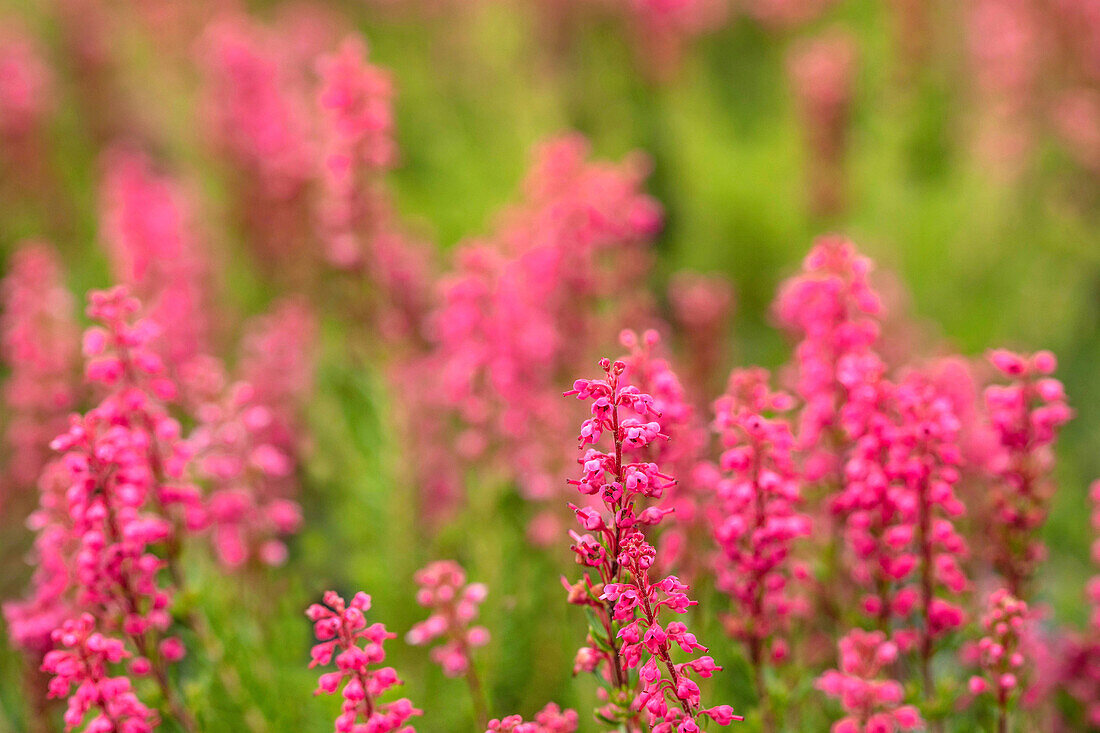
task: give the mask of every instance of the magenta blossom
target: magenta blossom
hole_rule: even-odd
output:
[[[520,715],[511,715],[501,719],[490,719],[486,733],[574,733],[578,725],[578,714],[573,710],[562,711],[555,703],[548,703],[541,711],[536,714],[534,720],[530,722],[524,721]]]
[[[380,703],[377,698],[393,687],[401,683],[393,667],[377,667],[385,658],[383,643],[394,636],[380,622],[368,626],[364,614],[371,606],[371,597],[359,591],[349,605],[334,590],[324,593],[323,604],[312,604],[305,613],[314,625],[314,632],[320,643],[312,647],[310,668],[327,665],[335,658],[337,671],[322,674],[315,694],[334,694],[342,684],[342,711],[335,721],[335,733],[412,733],[413,727],[405,724],[412,717],[421,714],[406,697],[387,703]]]
[[[49,685],[49,697],[68,697],[68,706],[64,716],[67,732],[86,722],[85,733],[147,733],[155,728],[159,721],[156,713],[141,703],[132,690],[130,679],[124,676],[110,677],[110,668],[131,656],[121,641],[95,631],[95,621],[90,614],[83,614],[77,618],[65,622],[52,634],[58,649],[45,654],[41,669],[53,676]]]
[[[582,506],[570,505],[586,534],[572,533],[577,562],[589,569],[569,590],[569,603],[590,607],[597,622],[590,626],[590,642],[578,652],[576,668],[600,673],[609,684],[609,703],[598,712],[601,718],[630,725],[647,725],[655,733],[688,733],[699,730],[700,721],[708,717],[723,726],[740,719],[729,706],[704,707],[696,678],[707,678],[720,669],[708,655],[678,664],[672,660],[671,650],[678,645],[687,656],[706,650],[682,622],[662,618],[664,611],[682,615],[695,603],[687,594],[688,587],[673,576],[650,580],[657,552],[644,536],[643,527],[661,522],[664,513],[638,507],[648,500],[657,499],[674,482],[653,463],[634,461],[656,442],[665,439],[653,397],[624,382],[626,363],[604,359],[600,363],[607,377],[597,380],[578,379],[566,394],[590,401],[591,417],[583,422],[580,433],[582,477],[569,482],[590,499]],[[610,437],[615,452],[607,453],[597,449],[604,434]]]
[[[841,639],[838,646],[840,658],[839,669],[828,670],[816,680],[816,687],[830,697],[838,699],[847,715],[832,725],[831,733],[891,733],[922,728],[924,724],[918,711],[913,706],[903,705],[904,691],[899,683],[885,676],[885,672],[898,658],[898,647],[881,632],[867,632],[856,629]]]

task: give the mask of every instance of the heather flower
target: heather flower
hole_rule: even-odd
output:
[[[621,359],[626,366],[623,379],[652,397],[652,409],[661,415],[661,429],[669,438],[650,443],[639,457],[660,466],[670,474],[691,476],[709,446],[706,430],[668,358],[662,357],[660,335],[654,330],[647,330],[640,336],[627,329],[620,334],[620,343],[631,351]],[[671,483],[665,487],[656,508],[663,513],[674,513],[676,521],[662,526],[658,544],[663,568],[679,568],[681,572],[690,572],[693,559],[698,554],[701,537],[706,531],[701,509],[703,488],[693,481]]]
[[[290,299],[274,303],[269,311],[247,324],[241,340],[237,379],[231,380],[220,363],[212,359],[197,360],[186,376],[192,387],[196,425],[188,440],[196,471],[209,485],[206,507],[213,547],[221,563],[233,569],[253,559],[267,565],[281,565],[287,558],[286,536],[296,533],[302,524],[302,511],[296,500],[297,489],[296,464],[303,445],[302,408],[313,381],[313,358],[316,325],[313,313],[304,302]]]
[[[1021,170],[1035,141],[1035,120],[1031,118],[1039,92],[1040,73],[1044,52],[1044,13],[1025,0],[979,0],[969,5],[966,27],[975,105],[976,125],[976,148],[983,162],[995,166],[1002,175],[1014,176]]]
[[[489,721],[486,733],[575,733],[578,723],[578,714],[572,710],[563,711],[554,703],[548,703],[541,711],[536,714],[534,721],[526,723],[520,715],[513,715],[500,719],[494,719]]]
[[[368,626],[364,615],[371,605],[370,595],[358,592],[349,604],[333,591],[326,591],[322,604],[312,604],[305,614],[313,622],[315,635],[320,642],[312,647],[310,668],[327,665],[335,659],[338,670],[322,674],[315,694],[333,694],[342,684],[342,711],[335,721],[335,733],[399,731],[403,733],[411,733],[414,729],[406,724],[411,717],[421,714],[406,697],[382,704],[377,699],[395,686],[401,684],[393,667],[377,667],[385,658],[383,643],[396,635],[388,632],[383,624],[375,623]]]
[[[734,609],[724,620],[728,632],[744,643],[756,678],[757,690],[766,716],[770,715],[765,691],[764,671],[770,659],[782,660],[788,647],[785,635],[790,618],[800,607],[791,589],[793,578],[807,572],[795,564],[791,551],[796,540],[811,534],[811,518],[800,512],[800,478],[793,457],[794,438],[788,421],[777,415],[789,409],[793,402],[788,395],[770,391],[767,372],[759,368],[732,372],[726,394],[715,403],[715,427],[721,435],[723,450],[719,466],[729,474],[718,481],[711,519],[714,535],[720,550],[716,570],[716,587],[731,597]]]
[[[219,145],[244,170],[254,177],[263,192],[277,198],[288,197],[310,177],[312,135],[303,81],[288,64],[289,60],[280,49],[277,33],[252,22],[244,16],[227,15],[212,22],[205,31],[198,50],[205,76],[206,114],[210,131]]]
[[[638,510],[645,499],[658,499],[674,481],[653,463],[632,461],[657,441],[665,440],[653,397],[624,382],[625,362],[600,361],[606,377],[599,380],[578,379],[566,394],[591,402],[591,417],[583,422],[579,436],[581,479],[569,481],[583,495],[592,498],[582,506],[570,504],[585,534],[571,533],[578,564],[588,568],[579,582],[567,587],[570,603],[590,608],[594,619],[588,643],[578,652],[577,668],[600,673],[610,685],[609,703],[598,712],[601,719],[633,726],[644,721],[656,733],[696,731],[705,716],[724,726],[736,719],[729,706],[703,707],[696,677],[707,678],[720,669],[708,655],[677,664],[672,660],[671,649],[678,645],[688,656],[706,650],[682,622],[662,619],[662,608],[680,615],[695,603],[687,594],[688,587],[673,575],[653,582],[649,574],[656,560],[656,549],[646,541],[642,528],[660,523],[665,513],[654,507]],[[605,453],[597,448],[605,434],[610,436],[615,452]],[[637,669],[637,683],[631,681],[631,671]]]
[[[344,41],[337,53],[322,57],[319,63],[321,82],[318,94],[318,104],[324,125],[324,149],[319,173],[322,189],[320,220],[329,261],[338,266],[347,267],[359,264],[366,254],[357,237],[376,224],[372,209],[376,208],[373,176],[391,166],[396,156],[396,146],[393,139],[392,84],[386,72],[366,62],[366,46],[358,39],[353,37]]]
[[[120,633],[136,655],[135,668],[152,674],[173,717],[188,731],[196,725],[169,682],[164,665],[183,655],[179,641],[160,646],[171,623],[172,589],[161,584],[161,570],[167,566],[178,584],[178,570],[173,565],[183,529],[198,529],[204,520],[198,490],[185,481],[188,453],[180,437],[180,425],[165,412],[164,402],[176,395],[160,356],[151,347],[158,331],[154,323],[136,316],[141,306],[122,289],[90,293],[88,315],[101,324],[87,329],[84,339],[87,379],[108,392],[99,405],[85,414],[71,416],[68,429],[50,444],[63,455],[44,475],[39,511],[32,516],[32,526],[37,528],[36,550],[40,564],[29,601],[5,608],[5,616],[18,622],[12,630],[29,645],[35,644],[42,623],[65,613],[89,613],[98,627]],[[86,687],[81,685],[74,694],[79,708]],[[166,547],[164,558],[154,553],[154,548]]]
[[[256,317],[247,323],[240,343],[237,372],[239,380],[252,386],[254,404],[263,405],[269,412],[271,418],[256,439],[277,449],[285,455],[296,456],[300,452],[302,440],[302,409],[313,386],[318,331],[317,318],[311,306],[304,299],[291,297],[275,301],[266,313]]]
[[[263,26],[242,15],[227,14],[212,21],[201,36],[196,53],[203,73],[203,117],[215,148],[233,167],[238,208],[264,265],[288,265],[301,259],[297,254],[309,234],[302,225],[308,221],[305,193],[315,174],[317,156],[308,67],[292,53],[300,26],[292,34]]]
[[[110,676],[110,668],[131,656],[121,641],[96,631],[95,619],[89,613],[65,622],[52,634],[58,648],[46,654],[42,664],[42,670],[53,675],[49,685],[49,697],[68,697],[68,706],[64,716],[67,732],[85,723],[86,733],[145,733],[154,729],[159,721],[156,713],[141,703],[133,691],[130,679],[124,676]]]
[[[2,315],[0,319],[0,355],[10,373],[2,391],[8,413],[5,429],[8,456],[7,471],[12,491],[31,488],[50,457],[49,442],[64,429],[68,412],[75,404],[78,394],[76,384],[79,371],[79,340],[74,318],[74,302],[64,285],[58,255],[49,244],[30,242],[23,244],[9,260],[9,269],[0,286]],[[7,497],[0,493],[0,504]]]
[[[806,141],[808,168],[808,188],[811,211],[818,215],[833,215],[844,208],[844,166],[857,60],[857,51],[854,40],[844,32],[832,31],[817,38],[802,42],[792,48],[788,61],[788,71],[790,75]]]
[[[952,411],[950,401],[935,392],[935,388],[918,374],[899,385],[896,395],[899,423],[889,452],[887,470],[893,479],[901,481],[910,495],[908,502],[912,529],[895,531],[912,536],[915,567],[909,590],[901,592],[893,598],[894,610],[903,612],[908,603],[920,619],[915,632],[896,632],[895,637],[904,648],[914,643],[920,661],[920,668],[926,697],[933,693],[931,662],[937,640],[963,625],[965,615],[954,599],[970,586],[961,564],[968,551],[967,543],[955,528],[954,521],[965,513],[965,507],[954,493],[959,477],[958,420]]]
[[[53,647],[52,632],[74,615],[73,584],[73,558],[80,540],[72,533],[72,519],[69,512],[67,494],[71,484],[69,472],[61,460],[55,459],[45,465],[38,480],[39,506],[28,518],[27,524],[36,534],[31,554],[35,567],[28,597],[22,600],[5,602],[1,608],[13,646],[39,658]]]
[[[203,402],[197,410],[198,423],[188,441],[193,454],[196,471],[207,480],[209,486],[206,505],[213,547],[220,561],[229,568],[237,568],[252,558],[269,565],[280,565],[286,558],[287,550],[282,538],[297,531],[301,524],[301,509],[295,501],[282,495],[293,482],[294,459],[279,448],[264,441],[274,418],[271,409],[256,401],[256,390],[246,381],[221,386],[215,397]]]
[[[1025,684],[1026,665],[1025,646],[1026,627],[1029,619],[1027,604],[1012,597],[1006,589],[1000,588],[993,592],[988,599],[988,609],[982,618],[982,625],[986,632],[977,645],[978,659],[982,673],[969,678],[969,689],[974,695],[991,694],[996,702],[999,730],[1007,730],[1010,708]]]
[[[177,372],[209,348],[210,325],[207,317],[209,269],[193,225],[189,201],[176,181],[155,173],[150,160],[140,152],[116,147],[104,156],[104,175],[101,187],[102,231],[115,279],[143,302],[145,316],[160,326],[157,349],[172,371]]]
[[[905,693],[898,682],[887,677],[886,672],[898,657],[898,647],[880,631],[867,632],[855,629],[839,641],[839,669],[830,669],[816,679],[815,686],[828,696],[839,700],[846,715],[831,726],[832,733],[887,733],[924,728],[924,723],[915,707],[901,704]]]
[[[985,392],[986,409],[999,441],[999,451],[989,467],[995,481],[990,492],[992,518],[994,566],[1004,580],[1009,593],[1018,598],[1027,598],[1036,565],[1045,555],[1045,548],[1036,534],[1046,518],[1050,500],[1055,488],[1050,476],[1054,460],[1053,447],[1060,429],[1072,416],[1061,382],[1051,376],[1056,368],[1056,358],[1049,352],[1042,351],[1029,356],[996,349],[990,355],[990,362],[1010,383],[1006,385],[990,385]]]
[[[488,718],[486,702],[481,684],[471,659],[472,650],[489,642],[489,632],[483,626],[470,626],[477,614],[478,607],[487,595],[487,587],[481,583],[466,584],[465,571],[454,561],[437,561],[416,572],[414,579],[418,585],[417,602],[431,611],[431,615],[425,620],[414,625],[405,637],[408,643],[418,646],[440,639],[444,642],[431,650],[432,659],[440,665],[445,675],[452,677],[465,676],[480,723],[485,725]]]
[[[829,236],[818,239],[803,263],[803,273],[783,284],[773,309],[780,324],[800,339],[795,350],[796,392],[805,404],[801,409],[797,432],[798,448],[806,453],[807,481],[829,480],[839,484],[847,447],[854,435],[845,435],[855,426],[842,424],[841,411],[851,394],[859,395],[860,377],[874,373],[865,366],[875,355],[883,309],[880,297],[871,286],[870,275],[873,265],[870,259],[858,253],[851,242],[839,236]]]
[[[8,154],[13,147],[21,146],[29,135],[40,127],[55,104],[53,73],[35,39],[12,18],[6,16],[0,24],[4,28],[0,35],[0,150]]]
[[[798,340],[794,351],[793,388],[801,403],[795,428],[795,447],[800,455],[805,492],[818,530],[812,539],[822,560],[817,571],[817,618],[828,621],[849,604],[845,587],[837,582],[842,574],[840,541],[844,538],[847,509],[840,498],[846,486],[848,466],[859,440],[881,409],[879,394],[886,367],[878,353],[883,303],[870,281],[873,262],[859,253],[850,241],[838,236],[819,237],[804,261],[801,273],[782,284],[773,308],[777,321]]]
[[[476,617],[478,607],[487,595],[486,585],[479,583],[466,584],[465,571],[453,561],[440,561],[430,564],[416,573],[414,579],[420,587],[417,594],[417,602],[432,612],[428,619],[413,626],[405,638],[409,644],[423,645],[440,638],[444,639],[444,645],[432,649],[432,658],[441,665],[446,676],[461,676],[470,670],[470,655],[472,648],[488,643],[490,633],[483,627],[469,625]]]
[[[524,184],[525,200],[506,211],[491,238],[462,244],[455,253],[453,270],[440,279],[439,306],[428,318],[428,334],[434,348],[424,361],[440,406],[458,419],[458,442],[464,461],[490,467],[515,482],[524,498],[544,502],[556,494],[554,477],[569,460],[560,443],[545,437],[569,435],[568,413],[552,395],[552,385],[561,383],[593,350],[594,346],[617,333],[623,314],[639,309],[636,284],[647,269],[650,243],[660,224],[660,208],[641,189],[646,169],[636,157],[619,164],[586,161],[587,143],[575,134],[544,143]],[[441,448],[452,454],[455,440]]]

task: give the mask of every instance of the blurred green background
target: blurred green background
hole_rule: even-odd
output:
[[[649,189],[666,209],[667,223],[659,242],[661,280],[680,268],[726,274],[737,288],[736,363],[776,366],[789,356],[789,346],[771,323],[767,310],[780,280],[795,271],[814,236],[831,230],[845,233],[907,287],[913,316],[964,354],[999,346],[1054,350],[1077,417],[1063,435],[1057,471],[1061,484],[1045,534],[1051,553],[1040,592],[1064,623],[1083,624],[1082,586],[1089,570],[1086,486],[1100,471],[1100,379],[1100,236],[1097,231],[1098,181],[1075,166],[1055,141],[1041,135],[1023,173],[1008,179],[979,162],[967,140],[972,88],[951,3],[941,2],[932,36],[938,49],[917,69],[904,70],[894,47],[888,2],[846,0],[809,26],[773,32],[742,16],[691,43],[680,69],[665,83],[647,81],[628,33],[612,19],[600,18],[573,27],[565,49],[552,55],[540,42],[540,16],[524,3],[497,2],[421,14],[382,11],[359,2],[334,3],[369,41],[372,61],[392,70],[397,88],[397,134],[403,160],[391,179],[402,215],[443,248],[490,228],[495,212],[514,199],[533,144],[569,128],[590,137],[596,156],[616,159],[637,148],[653,159]],[[482,615],[494,638],[478,659],[497,713],[532,712],[550,699],[579,710],[585,726],[594,697],[592,680],[570,678],[572,653],[583,637],[583,621],[564,603],[557,577],[571,562],[566,545],[547,553],[528,552],[522,532],[529,509],[507,486],[481,486],[461,519],[433,537],[412,516],[407,457],[390,426],[388,392],[379,368],[346,360],[346,334],[358,325],[329,310],[324,322],[317,391],[307,413],[315,447],[303,474],[306,530],[293,541],[288,567],[236,578],[224,578],[200,550],[191,554],[194,603],[205,610],[239,679],[226,681],[192,658],[182,668],[205,731],[322,731],[330,728],[337,701],[310,698],[316,674],[306,669],[311,634],[301,611],[326,588],[374,595],[373,617],[402,635],[422,615],[409,591],[412,572],[433,558],[454,557],[491,590]],[[805,151],[783,54],[797,39],[839,24],[855,35],[860,51],[848,160],[848,207],[828,220],[812,215],[805,204]],[[61,107],[53,125],[50,164],[63,173],[65,209],[18,195],[19,170],[6,170],[0,209],[0,248],[6,255],[24,237],[47,237],[64,252],[74,293],[108,284],[106,262],[96,243],[96,148],[62,74]],[[134,31],[118,49],[120,84],[134,113],[157,142],[159,158],[202,190],[202,228],[213,240],[232,245],[234,233],[223,225],[225,183],[205,158],[191,121],[195,81],[161,58],[154,42]],[[470,707],[461,681],[445,679],[422,651],[395,641],[389,658],[407,682],[404,693],[427,712],[417,726],[426,731],[470,730]],[[728,670],[710,697],[744,710],[752,701],[746,667],[714,621],[696,630]],[[0,657],[0,731],[26,731],[18,657],[6,648]],[[243,257],[226,261],[228,295],[243,312],[258,311],[274,293]],[[0,0],[0,16],[19,15],[50,42],[58,40],[48,14],[38,2]],[[18,589],[25,578],[12,578],[2,586]],[[249,3],[260,17],[272,8]]]

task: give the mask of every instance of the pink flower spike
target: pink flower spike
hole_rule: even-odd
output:
[[[320,642],[311,649],[311,667],[329,664],[335,652],[338,670],[322,674],[315,694],[334,694],[342,682],[342,711],[335,725],[336,732],[366,730],[373,733],[410,732],[414,729],[406,724],[409,719],[422,713],[405,698],[382,704],[376,699],[400,682],[392,668],[376,666],[385,660],[384,641],[395,637],[380,624],[367,625],[363,613],[370,608],[370,597],[362,592],[357,593],[350,604],[332,590],[324,593],[324,604],[312,604],[305,613],[313,623],[315,635]]]

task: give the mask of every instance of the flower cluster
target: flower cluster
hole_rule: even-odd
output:
[[[721,435],[723,450],[719,466],[730,474],[718,482],[711,516],[716,541],[721,551],[716,570],[716,586],[732,598],[735,610],[724,619],[729,633],[744,642],[761,690],[763,671],[768,655],[777,662],[788,657],[788,644],[782,635],[793,612],[799,609],[790,589],[792,578],[808,573],[793,562],[792,547],[795,541],[811,533],[811,519],[800,511],[800,479],[793,456],[794,439],[787,420],[768,415],[788,411],[793,403],[787,394],[770,391],[767,372],[761,368],[733,371],[726,394],[715,403],[715,427]]]
[[[21,491],[32,487],[49,459],[49,442],[64,429],[68,411],[74,407],[78,394],[74,377],[79,374],[78,334],[74,320],[74,306],[72,298],[64,286],[58,255],[50,245],[43,243],[24,243],[10,259],[8,273],[0,286],[1,313],[0,320],[0,356],[10,372],[2,392],[9,415],[5,427],[5,439],[10,457],[6,467],[12,490]],[[0,490],[0,505],[5,500],[4,491]]]
[[[803,273],[785,282],[777,298],[774,309],[779,322],[799,339],[794,357],[797,374],[796,393],[805,403],[800,412],[797,435],[799,449],[806,452],[806,479],[811,482],[827,479],[839,484],[844,464],[844,435],[836,429],[841,423],[841,412],[850,392],[855,392],[860,383],[856,377],[867,372],[865,362],[876,359],[874,348],[878,340],[883,307],[880,297],[870,285],[871,260],[857,252],[851,241],[837,236],[826,236],[817,241],[803,262]]]
[[[854,40],[846,33],[834,31],[814,39],[803,41],[792,49],[788,62],[788,68],[803,125],[809,164],[808,183],[811,210],[820,215],[830,215],[844,207],[843,191],[845,182],[844,167],[848,129],[854,92],[857,54]]]
[[[1051,352],[1042,351],[1029,356],[997,349],[990,354],[990,360],[998,371],[1010,381],[1008,385],[990,385],[985,391],[986,408],[1002,449],[991,465],[994,481],[991,493],[994,565],[1004,579],[1007,589],[1014,597],[1025,598],[1036,565],[1044,557],[1045,549],[1035,532],[1045,520],[1054,485],[1050,477],[1054,459],[1053,446],[1059,430],[1072,416],[1061,382],[1051,376],[1058,365]]]
[[[335,658],[338,670],[322,674],[315,694],[333,694],[343,684],[342,695],[344,699],[341,713],[335,721],[335,733],[387,733],[391,731],[411,733],[414,729],[406,724],[411,717],[421,714],[406,697],[387,703],[379,703],[378,698],[393,687],[401,684],[393,667],[376,667],[385,660],[384,641],[395,637],[381,623],[367,624],[364,614],[371,606],[371,597],[359,591],[349,604],[333,590],[324,593],[323,604],[312,604],[305,614],[313,622],[315,635],[320,642],[312,647],[310,668],[327,665]]]
[[[706,430],[670,361],[664,356],[660,337],[657,331],[649,329],[640,336],[629,330],[620,333],[620,342],[631,352],[620,359],[627,366],[622,379],[652,397],[652,410],[660,416],[661,430],[669,437],[649,444],[644,448],[631,454],[632,458],[656,464],[671,475],[691,475],[705,455],[709,443]],[[663,568],[678,568],[684,573],[693,569],[688,566],[698,554],[698,546],[706,529],[702,519],[703,487],[692,481],[684,482],[669,482],[664,488],[659,502],[660,510],[675,514],[676,521],[662,525],[658,544]]]
[[[309,236],[302,223],[309,220],[303,196],[316,168],[316,144],[308,75],[290,49],[300,49],[312,39],[299,22],[294,29],[268,28],[241,14],[229,13],[210,22],[201,37],[197,54],[204,77],[203,113],[209,137],[217,152],[229,162],[237,176],[235,191],[239,217],[244,221],[253,246],[269,266],[302,260],[295,250]],[[290,43],[288,34],[294,32],[297,43]]]
[[[312,384],[313,360],[311,354],[316,328],[312,310],[300,300],[290,299],[275,302],[268,312],[248,323],[242,336],[236,378],[232,380],[219,360],[207,356],[194,361],[183,375],[189,388],[195,427],[187,440],[196,472],[208,486],[206,506],[213,548],[224,565],[233,569],[255,558],[267,565],[280,565],[287,557],[285,537],[297,531],[302,523],[301,508],[295,500],[297,489],[295,467],[302,445],[301,407]]]
[[[982,618],[982,625],[987,633],[977,644],[981,674],[972,676],[969,681],[969,690],[976,695],[988,693],[994,696],[1001,718],[1007,714],[1007,709],[1022,688],[1022,678],[1026,661],[1022,646],[1028,620],[1028,609],[1027,604],[1012,597],[1006,589],[1002,588],[993,592],[988,599],[988,609]]]
[[[205,114],[211,135],[263,195],[284,200],[293,195],[312,173],[312,132],[304,80],[296,74],[275,31],[264,28],[242,15],[226,15],[207,26],[198,51],[205,76]]]
[[[582,478],[570,481],[580,493],[602,503],[602,511],[591,504],[571,506],[586,534],[571,532],[578,563],[596,572],[595,581],[588,571],[578,583],[568,587],[570,603],[590,607],[600,624],[590,627],[590,642],[578,653],[577,668],[601,672],[612,686],[610,702],[599,713],[607,721],[636,721],[641,713],[654,733],[696,731],[703,716],[725,725],[738,718],[729,706],[703,707],[698,684],[691,676],[708,677],[720,669],[708,655],[682,663],[672,662],[671,650],[678,645],[687,655],[706,650],[681,621],[660,621],[662,609],[682,614],[695,603],[686,594],[688,588],[673,575],[654,582],[648,577],[657,553],[641,531],[644,526],[658,524],[666,513],[656,506],[637,511],[639,502],[659,498],[673,480],[652,463],[628,460],[658,440],[666,439],[657,420],[653,397],[624,382],[626,363],[605,359],[599,362],[607,377],[599,380],[578,379],[566,394],[591,402],[591,417],[583,422],[580,433]],[[612,437],[614,452],[602,452],[596,447],[605,433]],[[632,689],[631,670],[638,669],[637,690]]]
[[[125,286],[143,303],[145,317],[160,326],[157,349],[173,373],[185,368],[190,361],[209,350],[208,264],[193,226],[190,203],[177,182],[154,172],[150,159],[141,152],[117,147],[104,154],[101,208],[102,232],[116,282]]]
[[[366,48],[359,38],[346,39],[337,52],[319,60],[321,81],[318,102],[325,126],[322,163],[319,173],[323,192],[319,213],[322,235],[330,262],[345,268],[359,264],[365,255],[357,234],[377,225],[378,194],[373,189],[372,175],[391,166],[396,156],[391,105],[392,85],[387,72],[366,62]]]
[[[48,626],[86,612],[97,627],[122,635],[135,657],[132,673],[153,676],[173,717],[187,730],[195,730],[194,722],[169,682],[165,667],[185,654],[179,638],[166,636],[171,624],[170,607],[174,588],[163,583],[161,570],[168,567],[176,582],[175,563],[182,532],[201,529],[206,519],[198,489],[185,479],[190,454],[180,436],[180,425],[166,413],[165,402],[177,393],[161,357],[151,348],[157,334],[156,324],[137,316],[140,304],[120,288],[90,294],[88,315],[100,324],[85,331],[86,379],[108,392],[100,403],[84,415],[72,415],[68,429],[50,444],[63,455],[42,473],[40,508],[31,519],[38,532],[34,548],[40,564],[34,576],[31,597],[23,603],[5,606],[5,616],[13,621],[13,636],[31,650],[46,650],[41,638]]]
[[[67,731],[84,723],[90,712],[94,713],[84,729],[89,733],[146,733],[153,730],[159,721],[156,713],[142,704],[132,690],[130,679],[124,676],[110,677],[110,665],[116,665],[131,656],[121,641],[95,631],[95,619],[89,613],[65,622],[52,634],[58,648],[46,654],[41,669],[53,676],[49,685],[50,697],[68,697],[68,706],[64,716]]]
[[[834,723],[831,729],[833,733],[886,733],[923,728],[924,724],[916,708],[903,704],[904,692],[900,684],[886,676],[885,672],[898,658],[898,647],[880,631],[866,632],[856,628],[839,641],[839,669],[828,670],[817,679],[816,687],[830,697],[838,699],[847,715]]]
[[[294,467],[293,459],[279,447],[263,441],[275,417],[270,407],[257,400],[256,389],[248,382],[239,381],[228,385],[220,385],[212,399],[202,402],[197,410],[198,423],[187,440],[195,456],[194,464],[198,474],[205,478],[209,486],[206,502],[212,544],[220,561],[229,568],[239,567],[253,556],[268,565],[279,565],[286,560],[287,550],[282,538],[298,530],[301,524],[301,509],[292,499],[284,497],[280,489],[291,477]]]
[[[473,649],[489,642],[489,632],[482,626],[469,626],[477,616],[478,607],[487,595],[487,587],[481,583],[466,584],[465,571],[454,561],[439,561],[430,564],[416,573],[414,579],[419,586],[417,602],[432,612],[429,618],[413,626],[405,638],[409,644],[423,645],[439,638],[444,638],[444,644],[432,649],[432,657],[442,668],[446,675],[453,677],[465,674],[471,666],[470,654]]]
[[[935,386],[916,373],[898,386],[896,397],[899,422],[888,458],[887,471],[893,480],[901,481],[909,495],[906,502],[912,529],[892,531],[912,538],[914,575],[910,578],[912,593],[898,593],[893,600],[895,609],[911,604],[919,618],[915,630],[896,633],[895,637],[904,648],[916,647],[920,660],[926,696],[933,690],[930,663],[936,641],[962,625],[965,619],[963,609],[951,599],[966,590],[969,584],[960,562],[968,552],[967,544],[955,528],[954,521],[965,513],[965,507],[955,494],[961,456],[958,446],[959,421],[953,413],[950,401],[937,393]]]
[[[52,71],[34,37],[26,32],[14,18],[4,17],[3,22],[3,31],[0,35],[0,152],[6,156],[20,147],[27,137],[39,127],[55,102],[53,91],[54,80]]]
[[[572,733],[576,730],[578,723],[578,714],[572,710],[563,711],[554,703],[548,703],[543,709],[536,714],[533,721],[527,722],[519,715],[513,715],[500,719],[494,719],[490,721],[486,733]]]
[[[648,244],[660,226],[660,210],[654,200],[640,191],[647,169],[636,157],[617,165],[586,161],[588,144],[577,135],[555,139],[541,148],[525,183],[526,199],[505,213],[496,232],[486,240],[468,242],[456,250],[454,270],[440,282],[440,305],[428,319],[434,347],[425,365],[439,385],[439,401],[458,417],[463,429],[456,442],[462,458],[497,468],[516,482],[525,498],[545,501],[556,495],[554,477],[568,461],[568,455],[539,436],[569,434],[569,416],[560,403],[548,396],[600,343],[614,336],[620,316],[637,308],[635,283],[648,266]],[[453,456],[453,442],[434,448]]]

